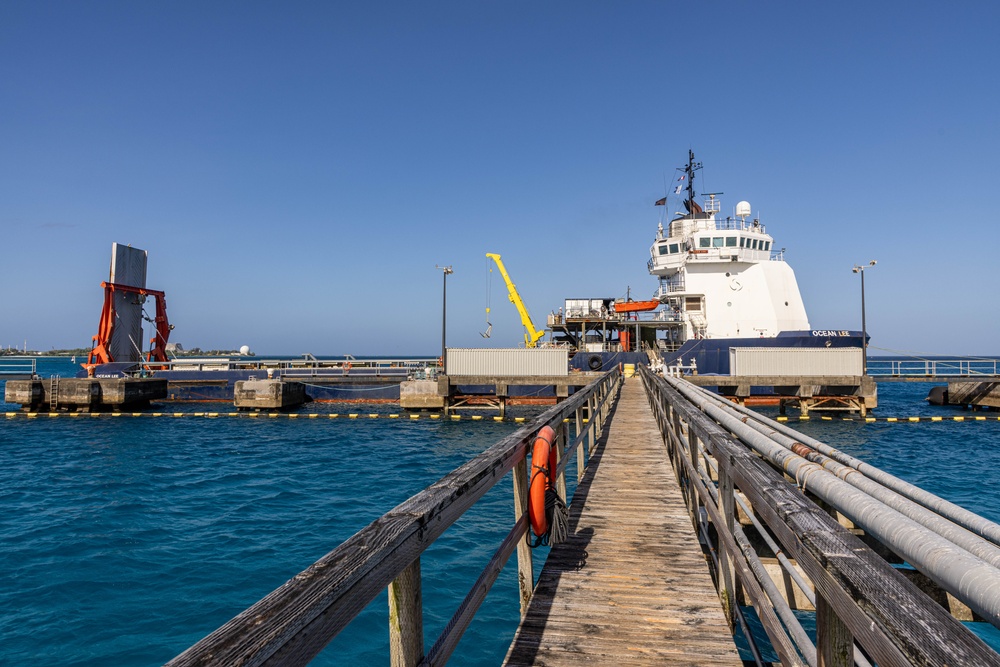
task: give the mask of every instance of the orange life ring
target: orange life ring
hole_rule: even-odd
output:
[[[536,536],[543,536],[549,532],[549,523],[545,505],[546,490],[553,486],[554,476],[557,465],[556,449],[553,445],[555,438],[555,432],[550,426],[544,426],[539,432],[533,444],[529,490],[529,506],[528,510],[531,527]]]

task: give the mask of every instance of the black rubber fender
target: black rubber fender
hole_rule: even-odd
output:
[[[589,357],[588,362],[588,366],[591,371],[599,371],[603,370],[603,359],[601,355],[594,354]]]
[[[926,400],[933,405],[940,406],[948,404],[948,388],[945,386],[936,386],[931,388]]]

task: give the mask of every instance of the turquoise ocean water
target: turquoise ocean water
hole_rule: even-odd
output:
[[[519,427],[512,422],[404,420],[174,418],[26,419],[0,419],[0,443],[5,463],[0,469],[0,664],[149,665],[162,664],[309,565],[366,524]],[[800,429],[1000,523],[1000,421],[984,422],[867,423],[816,420],[799,424]],[[422,560],[427,646],[434,640],[511,525],[511,482],[504,480],[425,554]],[[512,637],[518,614],[514,563],[508,565],[452,659],[455,665],[496,665],[501,660]],[[324,651],[315,665],[387,665],[387,604],[384,592]],[[923,401],[931,384],[881,384],[879,416],[961,416],[961,411],[930,406]],[[40,359],[38,374],[70,376],[75,369],[66,359]],[[348,412],[340,405],[320,405],[309,410]],[[206,410],[200,405],[168,410]],[[390,412],[389,406],[374,406],[371,411]],[[369,412],[352,405],[350,412]]]

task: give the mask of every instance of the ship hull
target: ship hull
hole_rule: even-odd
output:
[[[784,332],[775,337],[761,338],[723,338],[688,340],[677,351],[662,353],[662,361],[667,366],[696,367],[699,375],[730,375],[730,349],[738,348],[862,348],[862,333],[855,331],[831,331],[809,330]],[[648,354],[635,352],[578,352],[571,361],[571,368],[594,371],[607,370],[618,364],[649,364]]]

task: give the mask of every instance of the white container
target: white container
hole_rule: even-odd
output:
[[[486,348],[482,349],[470,348],[447,348],[445,360],[445,373],[450,376],[507,377],[562,376],[568,375],[568,350],[564,348]]]
[[[730,376],[863,376],[863,350],[859,348],[755,348],[735,347],[730,349]]]

